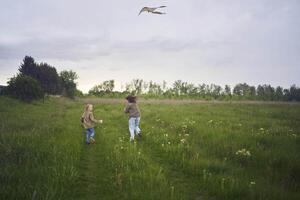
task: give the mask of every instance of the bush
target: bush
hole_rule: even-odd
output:
[[[38,81],[29,76],[25,75],[19,75],[16,77],[11,78],[9,82],[8,81],[7,94],[9,95],[15,98],[16,98],[20,99],[24,101],[30,102],[33,100],[40,99],[44,97],[44,93]]]
[[[74,71],[70,70],[70,71],[65,70],[60,72],[60,78],[62,82],[63,88],[63,95],[70,98],[74,98],[76,94],[76,89],[77,91],[75,80],[78,79],[78,75]]]

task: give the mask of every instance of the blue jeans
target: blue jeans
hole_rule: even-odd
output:
[[[140,117],[136,117],[136,118],[131,117],[129,120],[129,125],[130,139],[134,139],[135,133],[136,135],[140,134],[140,130],[141,131],[139,127],[140,119]]]
[[[86,131],[86,143],[90,143],[90,138],[93,138],[95,134],[94,129],[95,128],[87,128]]]

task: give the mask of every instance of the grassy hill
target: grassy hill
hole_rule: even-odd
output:
[[[117,102],[96,102],[94,106],[94,117],[103,119],[105,123],[95,128],[97,144],[93,145],[85,145],[80,119],[84,106],[84,101],[72,101],[62,98],[51,98],[43,102],[27,104],[5,97],[0,97],[0,199],[144,199],[300,199],[300,104],[259,104],[211,103],[207,102],[195,103],[177,103],[173,101],[162,104],[144,101],[140,105],[142,113],[141,126],[143,133],[142,139],[130,144],[126,117],[122,111],[124,104]]]

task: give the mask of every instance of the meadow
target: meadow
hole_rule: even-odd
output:
[[[133,143],[129,143],[128,118],[123,112],[125,102],[93,100],[95,117],[105,122],[95,128],[97,142],[93,145],[85,145],[83,129],[79,123],[86,99],[70,100],[62,98],[51,98],[29,104],[5,97],[0,97],[0,199],[43,199],[47,200],[70,199],[131,199],[168,199],[172,200],[187,199],[203,200],[218,199],[300,199],[300,103],[259,103],[213,102],[149,101],[145,100],[140,103],[142,137]]]

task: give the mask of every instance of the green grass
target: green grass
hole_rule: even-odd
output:
[[[127,116],[122,112],[124,104],[94,104],[94,115],[104,120],[103,124],[95,128],[97,144],[88,146],[84,144],[83,130],[79,123],[84,106],[83,102],[51,98],[45,101],[27,104],[8,98],[0,97],[0,199],[138,199],[285,199],[300,199],[300,104],[234,104],[224,103],[177,104],[173,101],[164,105],[143,103],[139,105],[142,112],[141,126],[144,136],[134,143],[129,143],[129,138]],[[250,155],[237,152],[243,149]]]

